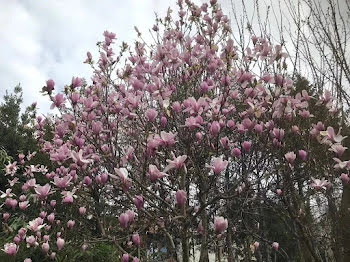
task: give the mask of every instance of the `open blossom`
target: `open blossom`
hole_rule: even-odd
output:
[[[35,188],[35,191],[39,198],[44,199],[46,199],[49,194],[50,194],[51,186],[49,184],[45,184],[44,186],[37,185]]]
[[[33,246],[37,246],[38,244],[37,240],[36,239],[33,235],[26,237],[27,248],[28,247]]]
[[[293,152],[289,152],[285,154],[285,158],[289,164],[293,164],[293,163],[296,158],[296,154]]]
[[[223,217],[219,216],[218,216],[214,218],[214,227],[216,232],[220,234],[221,233],[225,231],[227,229],[228,225],[228,220]]]
[[[12,162],[14,163],[9,163],[5,168],[6,175],[9,175],[14,176],[16,173],[18,168],[17,166],[17,162]]]
[[[85,159],[83,156],[83,151],[81,150],[79,150],[79,152],[72,151],[71,156],[74,162],[75,162],[79,165],[82,165],[91,163],[91,160]]]
[[[177,134],[178,133],[172,133],[170,132],[168,133],[164,131],[161,131],[160,136],[160,137],[162,141],[165,146],[171,146],[175,144],[175,138]]]
[[[149,122],[154,122],[158,114],[158,112],[153,108],[149,109],[147,109],[145,114],[147,119],[148,119]]]
[[[185,164],[184,164],[187,158],[187,155],[181,155],[183,156],[176,157],[175,159],[175,155],[173,160],[171,160],[167,159],[168,164],[165,169],[164,172],[166,172],[170,170],[175,168],[178,169],[182,169],[180,168],[185,167]]]
[[[335,152],[338,156],[342,156],[345,151],[347,148],[348,147],[344,147],[340,144],[333,144],[329,150]]]
[[[18,246],[14,243],[7,243],[4,245],[4,249],[3,250],[7,255],[14,256],[17,254],[18,250]]]
[[[76,198],[75,192],[73,191],[63,191],[62,194],[63,196],[62,203],[70,204],[73,203],[74,198]]]
[[[8,197],[6,198],[12,197],[15,195],[12,193],[12,189],[6,189],[6,192],[4,192],[0,190],[1,194],[2,193],[0,197],[1,198],[5,198]]]
[[[60,108],[62,104],[63,104],[65,100],[64,95],[59,93],[60,94],[56,94],[56,96],[52,97],[52,102],[53,102],[50,108],[52,109],[56,107],[59,108]]]
[[[27,226],[29,230],[34,231],[32,232],[36,232],[40,230],[46,225],[44,224],[43,223],[43,219],[40,217],[37,218],[29,222],[28,226]]]
[[[25,210],[30,206],[29,201],[24,201],[19,203],[19,207],[21,210]]]
[[[217,175],[221,173],[222,171],[226,170],[228,163],[228,161],[227,160],[223,160],[222,157],[214,157],[212,161],[212,165],[208,166],[209,168],[213,170],[214,174]]]
[[[63,189],[69,186],[70,184],[71,179],[72,181],[72,176],[68,175],[67,175],[63,177],[55,176],[54,178],[54,182],[53,182],[56,187]]]
[[[72,80],[72,87],[74,88],[82,86],[83,82],[81,78],[75,77],[73,77]]]
[[[187,118],[185,122],[185,126],[189,128],[191,130],[195,129],[193,128],[197,128],[201,127],[201,123],[197,117],[195,117],[191,116]]]
[[[345,161],[341,161],[341,160],[337,158],[334,158],[332,159],[338,163],[334,165],[334,168],[337,169],[348,169],[349,171],[350,167],[350,160]]]
[[[340,143],[343,139],[347,138],[340,135],[341,129],[339,129],[338,134],[335,134],[334,128],[332,127],[328,127],[326,131],[321,131],[320,134],[324,137],[322,141],[322,143],[327,143],[327,141],[330,141],[336,143]]]
[[[167,174],[158,170],[158,168],[154,165],[149,165],[149,172],[148,170],[149,177],[151,181],[151,182],[155,182],[156,181],[159,179],[164,178],[162,177],[167,176]]]
[[[315,189],[317,191],[324,189],[324,190],[328,189],[331,185],[332,184],[328,182],[328,181],[323,178],[321,179],[323,180],[317,179],[312,178],[313,182],[311,185],[311,187]]]

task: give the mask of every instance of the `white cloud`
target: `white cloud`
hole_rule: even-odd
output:
[[[47,112],[50,103],[39,93],[46,80],[50,78],[54,79],[58,87],[70,82],[72,76],[90,77],[91,73],[89,66],[82,63],[85,59],[86,51],[96,52],[96,42],[103,39],[102,34],[105,29],[116,33],[119,40],[130,42],[135,38],[134,24],[143,32],[147,33],[148,28],[152,27],[154,20],[154,12],[164,15],[168,7],[176,5],[174,0],[133,0],[129,1],[115,0],[98,1],[94,0],[79,0],[75,1],[65,0],[60,1],[48,0],[44,1],[30,0],[26,1],[16,0],[6,0],[0,2],[0,70],[1,74],[0,81],[0,96],[2,97],[6,89],[10,90],[20,82],[24,90],[24,104],[28,105],[37,100],[41,112]]]

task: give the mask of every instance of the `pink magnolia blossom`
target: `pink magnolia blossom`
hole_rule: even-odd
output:
[[[49,184],[45,184],[44,186],[37,185],[35,188],[35,191],[38,197],[42,199],[46,199],[47,197],[50,193],[51,187]]]
[[[58,237],[56,242],[57,246],[57,248],[59,251],[62,250],[63,247],[65,243],[65,240],[63,238],[59,237]]]
[[[334,161],[338,163],[334,165],[334,168],[337,169],[348,169],[349,171],[350,167],[350,162],[349,160],[345,161],[341,161],[341,160],[337,158],[333,158]]]
[[[149,122],[154,122],[158,114],[158,112],[153,108],[149,109],[147,109],[145,114],[147,119],[148,119]]]
[[[88,245],[87,244],[83,244],[81,248],[83,253],[84,252],[85,252],[88,247]]]
[[[126,213],[122,213],[119,217],[119,221],[120,223],[123,228],[127,228],[129,221],[129,215]]]
[[[41,247],[42,247],[42,250],[45,254],[48,253],[48,252],[50,248],[49,244],[47,243],[49,242],[44,242]]]
[[[36,239],[33,235],[26,237],[26,239],[27,247],[36,246],[38,245],[38,243]]]
[[[220,130],[220,125],[217,121],[213,121],[215,122],[212,122],[210,126],[210,130],[209,131],[211,136],[215,136],[219,134]]]
[[[233,148],[231,152],[231,154],[237,158],[240,158],[241,156],[241,150],[238,148]]]
[[[56,96],[52,97],[52,100],[53,102],[50,108],[52,109],[56,107],[59,108],[60,108],[65,101],[65,99],[63,95],[64,94],[57,94]]]
[[[313,182],[311,183],[311,187],[315,189],[317,191],[324,189],[324,190],[328,189],[331,185],[328,181],[323,178],[321,179],[323,180],[317,179],[312,178]]]
[[[48,215],[47,218],[47,220],[50,221],[48,222],[52,224],[53,223],[55,218],[55,214],[53,213],[52,213]]]
[[[129,254],[125,253],[127,254],[123,254],[122,259],[121,261],[124,262],[129,262]]]
[[[78,165],[82,165],[91,163],[93,161],[84,158],[83,155],[83,151],[81,150],[79,150],[79,152],[72,151],[71,156],[74,162],[78,164]]]
[[[296,159],[296,154],[293,152],[289,152],[285,154],[285,159],[286,159],[288,163],[292,165],[293,164],[295,159]]]
[[[164,131],[161,131],[160,136],[160,137],[162,141],[165,146],[171,146],[175,144],[175,138],[177,134],[178,133],[172,133],[170,132],[168,133]]]
[[[75,223],[75,221],[73,220],[69,220],[67,223],[67,228],[72,229],[74,227]]]
[[[125,212],[128,217],[128,220],[131,224],[134,220],[135,216],[135,212],[131,210],[128,210]]]
[[[46,85],[47,91],[50,95],[54,89],[55,85],[55,84],[54,80],[50,79],[46,81]]]
[[[222,157],[214,157],[212,161],[212,165],[209,165],[208,167],[213,170],[214,174],[217,175],[221,173],[222,171],[226,170],[228,163],[228,161],[227,160],[223,160]]]
[[[72,179],[73,178],[69,175],[67,175],[63,177],[55,176],[54,178],[54,182],[53,182],[56,187],[63,189],[69,186]]]
[[[144,204],[144,200],[142,196],[140,195],[138,195],[134,197],[133,201],[138,210],[141,210],[143,208]]]
[[[323,136],[324,136],[323,142],[326,142],[328,140],[335,143],[341,143],[342,140],[346,138],[341,135],[340,136],[341,129],[339,129],[338,134],[335,134],[334,128],[332,127],[328,127],[326,131],[322,131],[319,133]]]
[[[167,159],[168,164],[165,169],[164,172],[166,172],[170,170],[175,168],[178,169],[182,169],[180,168],[185,167],[185,162],[187,158],[187,155],[181,155],[183,156],[175,157],[175,155],[173,160],[171,160]]]
[[[260,243],[256,241],[256,243],[255,241],[253,245],[255,250],[258,250],[260,245]]]
[[[134,244],[138,247],[140,247],[141,243],[141,240],[139,234],[136,233],[132,235],[132,240]]]
[[[0,191],[2,194],[1,193],[0,198],[9,198],[14,196],[13,192],[12,194],[12,189],[6,189],[6,191],[4,192],[0,190]]]
[[[25,210],[30,206],[29,201],[24,201],[19,203],[19,207],[21,210]]]
[[[175,196],[176,204],[180,207],[181,207],[185,205],[187,200],[187,193],[183,190],[178,190],[176,193],[176,198]]]
[[[340,177],[342,181],[344,184],[348,184],[350,180],[350,178],[348,174],[342,173]]]
[[[249,152],[251,148],[252,144],[250,141],[244,141],[242,144],[243,151],[245,152]]]
[[[3,218],[6,223],[8,219],[9,219],[10,215],[10,214],[6,212],[7,213],[3,213]]]
[[[86,208],[84,207],[79,207],[79,214],[81,215],[85,215],[86,213]]]
[[[298,154],[301,160],[302,159],[304,161],[308,160],[307,159],[307,152],[304,150],[300,150],[299,149]]]
[[[342,156],[345,151],[347,148],[348,147],[344,147],[340,144],[333,144],[329,150],[336,153],[338,156]]]
[[[227,219],[223,218],[225,217],[218,216],[214,218],[214,224],[215,232],[220,234],[224,232],[227,228],[228,227],[228,223]]]
[[[164,178],[162,177],[167,176],[167,174],[158,170],[158,168],[154,165],[149,165],[149,172],[148,170],[149,177],[151,181],[151,182],[155,182],[156,181],[159,179]]]
[[[5,169],[6,175],[9,175],[14,176],[14,175],[17,171],[18,167],[17,166],[17,162],[12,162],[14,163],[8,163],[10,164],[6,165]]]
[[[81,78],[75,77],[73,77],[72,80],[72,84],[71,84],[73,88],[79,87],[82,86],[83,82]]]
[[[62,203],[69,204],[73,203],[74,199],[75,198],[76,198],[75,192],[73,191],[63,191],[61,194],[63,195],[62,202]]]
[[[4,249],[3,250],[7,255],[14,256],[17,254],[18,250],[18,246],[14,243],[7,243],[4,245]]]
[[[272,247],[275,251],[277,251],[279,247],[279,243],[277,242],[273,242]]]
[[[282,193],[282,190],[281,189],[277,189],[276,192],[279,197]]]

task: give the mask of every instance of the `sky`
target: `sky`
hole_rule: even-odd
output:
[[[135,25],[145,36],[154,23],[155,11],[163,18],[169,6],[175,8],[176,0],[44,0],[0,0],[0,101],[7,90],[11,90],[20,82],[24,93],[24,106],[29,106],[32,102],[37,101],[40,114],[48,111],[51,102],[39,93],[47,79],[53,79],[58,89],[62,89],[65,84],[69,84],[73,76],[83,77],[87,79],[91,76],[91,68],[82,62],[86,59],[86,52],[90,50],[93,55],[97,52],[96,42],[103,39],[102,32],[106,30],[116,33],[118,40],[130,43],[136,38]],[[232,18],[231,0],[219,0],[225,14]],[[241,8],[240,1],[233,1],[238,4],[235,8]],[[248,8],[253,0],[246,0]],[[205,0],[194,0],[195,3],[199,4]],[[237,30],[233,23],[233,31]]]
[[[75,0],[1,0],[0,5],[0,96],[2,98],[6,91],[11,89],[20,82],[24,93],[24,105],[30,105],[34,100],[38,102],[39,112],[46,112],[50,104],[47,97],[43,97],[39,92],[47,79],[52,78],[61,89],[65,84],[70,83],[72,76],[76,76],[89,78],[91,71],[90,67],[82,62],[86,59],[86,52],[91,50],[92,54],[97,51],[96,42],[103,39],[102,34],[104,30],[115,32],[119,41],[132,42],[136,37],[134,26],[138,27],[141,32],[147,33],[148,28],[152,27],[156,12],[163,17],[168,7],[175,5],[175,0]]]

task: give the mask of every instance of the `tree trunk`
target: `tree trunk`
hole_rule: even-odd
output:
[[[183,232],[182,243],[182,261],[185,262],[189,262],[190,256],[190,251],[189,240],[187,234],[187,228],[185,228]]]
[[[230,262],[234,262],[233,250],[232,235],[233,234],[232,230],[232,226],[229,219],[227,234],[227,246],[228,260],[226,261]]]
[[[341,206],[341,212],[340,216],[341,220],[342,235],[343,251],[343,261],[350,261],[350,209],[350,184],[346,184],[348,185],[344,185]]]
[[[201,220],[203,228],[201,243],[200,258],[199,262],[209,262],[208,245],[208,241],[207,237],[208,231],[208,217],[207,212],[204,208],[201,216]],[[202,193],[200,199],[200,204],[203,205],[206,203],[206,197],[207,199],[206,193]]]

